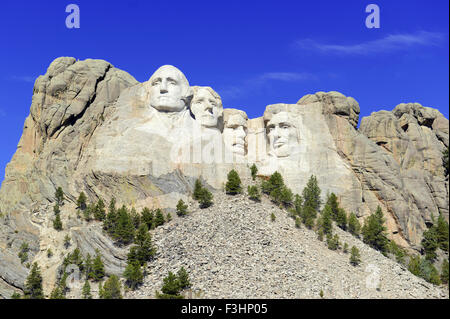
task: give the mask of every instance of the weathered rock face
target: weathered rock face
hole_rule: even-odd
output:
[[[59,258],[47,259],[46,252],[50,246],[56,254],[67,253],[62,245],[64,234],[52,229],[54,194],[57,187],[63,187],[67,202],[61,210],[65,231],[84,254],[94,254],[96,248],[103,250],[106,269],[111,273],[121,274],[127,252],[114,246],[99,228],[88,226],[73,216],[76,198],[82,190],[92,202],[101,197],[107,202],[114,196],[120,204],[142,207],[173,209],[180,198],[187,200],[196,179],[200,177],[210,188],[222,189],[228,172],[234,167],[244,179],[250,175],[249,166],[255,162],[261,175],[267,176],[278,170],[294,193],[301,193],[311,175],[316,175],[325,200],[327,192],[334,192],[346,210],[364,218],[380,205],[385,213],[392,238],[405,247],[417,247],[427,223],[441,211],[448,220],[448,176],[445,180],[441,152],[448,145],[448,121],[438,111],[415,104],[400,104],[392,112],[380,111],[362,120],[361,127],[357,130],[360,109],[356,101],[337,92],[320,92],[302,97],[296,104],[276,104],[267,106],[263,117],[249,120],[243,111],[223,108],[220,96],[209,87],[191,87],[181,71],[171,66],[162,66],[147,82],[139,83],[133,77],[102,60],[78,61],[66,57],[55,60],[44,75],[36,80],[32,103],[16,153],[8,165],[0,193],[0,254],[7,255],[0,263],[1,293],[6,285],[20,288],[27,271],[16,257],[21,243],[25,241],[30,245],[30,259],[47,265],[42,274],[54,280]]]

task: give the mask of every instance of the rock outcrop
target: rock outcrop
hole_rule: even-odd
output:
[[[336,92],[320,92],[304,96],[295,104],[276,104],[267,106],[262,117],[250,120],[243,111],[223,107],[220,95],[209,87],[191,87],[186,77],[176,67],[164,66],[157,70],[147,82],[139,83],[132,76],[102,60],[85,60],[63,57],[52,62],[45,74],[35,81],[32,103],[17,150],[7,168],[0,192],[0,275],[0,292],[2,296],[22,287],[27,270],[16,256],[23,241],[30,245],[29,260],[44,264],[43,273],[50,290],[54,283],[61,255],[66,253],[62,244],[65,233],[71,235],[73,246],[78,246],[84,254],[94,255],[97,248],[103,251],[107,272],[119,274],[123,271],[127,250],[115,246],[99,227],[85,224],[75,216],[75,201],[82,190],[91,202],[101,198],[107,203],[114,196],[120,205],[173,209],[179,199],[188,200],[196,179],[200,178],[212,190],[221,190],[232,167],[244,178],[249,178],[249,166],[255,163],[264,177],[279,170],[292,191],[300,194],[310,176],[316,175],[325,200],[327,192],[334,192],[345,209],[356,214],[362,220],[381,205],[386,215],[390,237],[403,247],[418,249],[422,233],[440,211],[448,221],[448,177],[444,176],[441,153],[448,145],[448,120],[436,110],[416,104],[400,104],[392,112],[381,111],[363,119],[357,130],[360,110],[356,100]],[[65,226],[63,232],[56,232],[52,226],[56,187],[62,187],[66,196],[61,215]],[[54,250],[54,258],[47,257],[47,248]]]

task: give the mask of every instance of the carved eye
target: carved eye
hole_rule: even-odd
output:
[[[161,80],[157,79],[159,80],[155,80],[152,82],[152,86],[155,86],[161,83]]]

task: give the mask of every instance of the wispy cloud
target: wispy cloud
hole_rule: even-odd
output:
[[[23,82],[34,83],[36,79],[36,77],[32,76],[26,76],[28,75],[22,76],[20,76],[14,75],[10,77],[11,80]]]
[[[5,117],[6,116],[6,112],[1,108],[0,109],[0,117]]]
[[[270,84],[270,82],[280,81],[285,82],[293,82],[309,80],[316,80],[318,76],[308,73],[282,72],[267,72],[250,78],[245,80],[239,85],[227,86],[220,89],[218,91],[222,98],[227,98],[234,99],[242,96],[246,94],[252,93],[265,87]]]
[[[406,50],[410,49],[414,47],[436,46],[440,44],[444,38],[443,34],[435,32],[420,31],[415,33],[391,34],[379,39],[355,44],[333,44],[321,43],[311,39],[307,39],[297,40],[294,44],[295,47],[299,49],[317,52],[325,54],[348,55],[368,55],[378,53],[389,53],[397,51]]]

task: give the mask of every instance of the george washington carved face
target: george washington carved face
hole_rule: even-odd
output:
[[[182,72],[174,66],[166,65],[159,68],[151,77],[149,81],[150,89],[150,106],[151,106],[160,111],[167,112],[179,112],[186,109],[192,94],[188,81]]]

